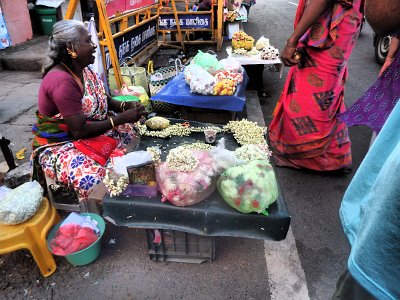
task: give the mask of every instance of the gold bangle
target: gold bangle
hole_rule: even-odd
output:
[[[125,109],[126,101],[123,101],[120,105],[120,109],[121,111],[125,111]]]
[[[115,127],[114,121],[111,117],[109,119],[113,130]]]

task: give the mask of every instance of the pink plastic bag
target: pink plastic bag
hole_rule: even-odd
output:
[[[54,238],[50,241],[50,245],[53,254],[61,256],[65,256],[79,251],[84,249],[88,247],[97,241],[98,237],[92,229],[88,227],[82,227],[78,225],[74,224],[68,224],[59,228]]]
[[[193,155],[198,159],[199,163],[197,167],[192,172],[184,172],[171,170],[166,162],[161,163],[156,170],[156,176],[159,189],[163,195],[162,202],[168,201],[177,206],[186,206],[195,204],[205,199],[215,190],[216,186],[215,172],[213,169],[213,160],[208,151],[193,150]]]

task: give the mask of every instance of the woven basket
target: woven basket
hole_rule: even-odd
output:
[[[143,87],[148,94],[149,94],[149,86],[145,68],[141,67],[131,66],[127,66],[125,63],[124,66],[120,67],[122,79],[122,83],[126,83],[129,87],[129,85],[139,86]],[[108,77],[110,90],[113,91],[117,89],[114,71],[112,68],[107,72],[109,72]]]
[[[152,96],[156,95],[165,85],[175,77],[182,68],[181,60],[177,59],[174,66],[170,66],[164,67],[157,69],[154,73],[153,62],[149,60],[148,67],[148,72],[149,76],[148,78],[150,94]],[[175,112],[178,108],[178,106],[173,104],[168,103],[159,101],[151,101],[152,103],[153,111],[160,113],[169,114]]]

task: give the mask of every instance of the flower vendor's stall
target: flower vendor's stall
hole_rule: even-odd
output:
[[[143,128],[141,140],[137,150],[146,150],[154,153],[154,149],[158,150],[159,155],[154,155],[157,182],[162,193],[151,196],[147,195],[131,197],[123,193],[117,196],[106,196],[103,202],[103,216],[116,225],[140,228],[156,228],[177,230],[199,235],[214,236],[230,236],[262,239],[281,240],[285,238],[290,224],[290,218],[282,194],[274,176],[273,168],[269,162],[269,152],[265,143],[263,129],[252,122],[246,120],[229,122],[225,127],[195,122],[184,122],[180,120],[170,120],[169,131],[163,130],[155,131]],[[208,129],[213,129],[217,132],[215,145],[204,144],[204,132]],[[201,152],[193,160],[183,153],[189,149]],[[196,198],[198,193],[205,193],[207,197]],[[224,140],[225,147],[216,144],[222,139]],[[248,167],[252,160],[259,166]],[[184,169],[177,168],[179,162],[184,165]],[[239,165],[244,170],[237,170]],[[185,174],[189,174],[189,178],[185,178]],[[179,153],[173,153],[177,148]],[[235,157],[242,161],[238,163]],[[268,171],[273,178],[268,177]]]

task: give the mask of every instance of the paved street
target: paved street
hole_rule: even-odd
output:
[[[286,241],[276,242],[237,238],[216,238],[216,260],[210,263],[196,264],[170,263],[157,263],[149,260],[144,230],[117,228],[109,223],[106,232],[101,255],[92,265],[74,268],[63,259],[57,258],[58,270],[50,278],[42,278],[33,261],[26,252],[21,252],[0,256],[0,298],[53,299],[277,299],[330,299],[337,278],[346,265],[349,247],[339,221],[338,210],[342,196],[354,173],[342,176],[326,175],[280,168],[277,172],[288,209],[292,217],[291,228]],[[39,73],[7,71],[0,71],[0,134],[11,140],[14,153],[23,147],[30,148],[31,133],[30,128],[34,120],[34,113],[37,108],[37,92],[41,77]],[[281,49],[291,31],[297,1],[271,0],[260,0],[251,10],[249,23],[244,24],[245,31],[257,39],[262,35],[269,38],[272,45]],[[366,24],[351,57],[349,65],[349,79],[346,86],[345,97],[348,106],[360,97],[376,78],[380,66],[375,62],[371,28]],[[266,125],[270,122],[272,112],[283,86],[287,71],[285,67],[281,80],[276,72],[264,71],[264,85],[271,93],[270,97],[260,99],[261,107]],[[353,171],[357,169],[368,148],[371,132],[366,126],[350,129],[354,162]]]

